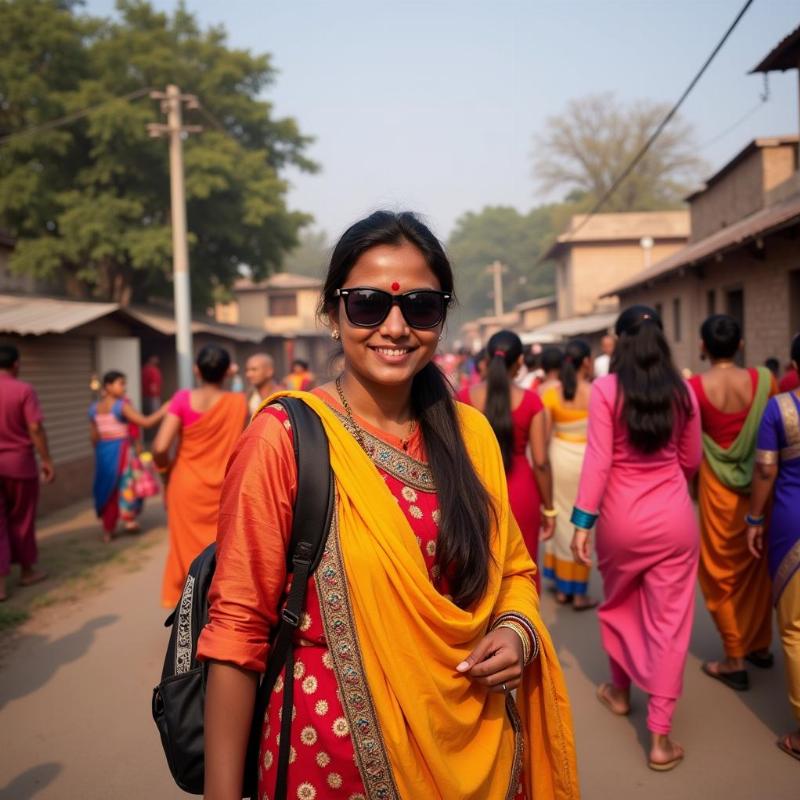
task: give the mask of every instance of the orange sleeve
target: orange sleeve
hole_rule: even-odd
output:
[[[209,593],[209,622],[204,628],[198,642],[197,659],[228,662],[259,673],[265,670],[271,632],[275,625],[287,578],[286,552],[291,532],[296,486],[296,465],[290,435],[274,414],[261,412],[253,421],[242,436],[230,460],[221,495],[217,541],[217,565]]]

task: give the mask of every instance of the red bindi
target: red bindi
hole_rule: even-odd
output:
[[[400,284],[396,281],[391,284],[391,289],[394,291],[398,291],[400,288]]]

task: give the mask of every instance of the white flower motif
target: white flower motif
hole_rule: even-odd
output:
[[[419,507],[415,505],[411,505],[409,508],[409,514],[415,519],[420,519],[423,517],[423,513]]]
[[[305,672],[305,666],[302,661],[297,661],[294,666],[294,678],[299,680],[304,676]]]
[[[297,753],[296,749],[292,746],[290,746],[290,751],[288,761],[291,764],[295,762],[297,758]]]
[[[330,773],[327,778],[328,785],[333,789],[337,789],[341,788],[343,781],[342,777],[337,773]]]
[[[308,612],[303,612],[301,618],[299,625],[299,630],[303,632],[308,631],[311,626],[312,622],[312,618]]]
[[[263,762],[265,769],[269,770],[273,763],[273,755],[271,751],[267,750],[264,755]]]
[[[349,732],[349,725],[345,717],[338,717],[334,722],[332,726],[333,733],[338,737],[342,738],[348,736]]]
[[[416,502],[418,496],[415,490],[408,486],[404,486],[401,491],[402,496],[407,502],[412,503]]]
[[[329,755],[323,751],[322,751],[317,754],[316,759],[317,764],[322,768],[324,768],[329,765],[331,760]]]
[[[441,513],[440,509],[437,509],[432,512],[432,518],[434,522],[437,526],[440,524],[441,520]]]
[[[310,694],[315,693],[318,687],[318,682],[316,677],[309,675],[303,680],[302,684],[302,688],[305,694]]]
[[[322,662],[324,666],[328,669],[333,670],[334,666],[333,660],[330,651],[326,650],[322,656]]]
[[[304,782],[298,786],[297,795],[298,800],[314,800],[317,795],[316,789],[314,787],[310,782]]]
[[[426,546],[426,551],[428,555],[432,557],[436,555],[436,540],[429,540]]]
[[[318,735],[313,726],[308,725],[303,728],[301,732],[301,741],[304,745],[311,746],[317,743]]]
[[[275,682],[273,690],[274,693],[278,693],[282,691],[284,684],[284,680],[283,675],[279,675]]]
[[[328,713],[329,708],[327,700],[319,700],[315,705],[315,711],[319,716],[323,716]]]

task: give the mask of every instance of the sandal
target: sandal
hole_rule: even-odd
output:
[[[745,655],[745,660],[754,666],[761,669],[771,669],[774,665],[774,656],[772,652],[767,651],[766,653],[755,651]]]
[[[555,598],[556,602],[560,605],[567,605],[573,602],[573,595],[567,594],[563,592],[557,590],[555,594]]]
[[[745,691],[749,689],[749,678],[746,670],[741,670],[726,672],[720,670],[716,672],[710,669],[709,664],[715,662],[704,662],[701,668],[704,673],[710,677],[720,681],[727,686],[737,691]]]
[[[612,713],[617,716],[628,716],[630,713],[630,706],[624,711],[620,711],[615,709],[607,693],[607,689],[611,688],[611,684],[607,683],[603,683],[597,687],[596,694],[597,699]]]
[[[792,743],[792,738],[793,734],[787,734],[777,741],[776,744],[780,750],[795,759],[800,760],[800,749],[795,748]]]
[[[599,603],[598,601],[592,598],[584,597],[584,602],[577,604],[575,603],[575,599],[573,599],[572,606],[573,611],[577,612],[581,612],[593,609],[597,607]]]
[[[22,587],[26,587],[34,585],[44,580],[48,577],[47,573],[43,571],[38,571],[26,577],[20,579],[19,584]]]
[[[685,759],[685,753],[680,745],[673,745],[680,751],[680,755],[666,762],[656,762],[649,759],[648,762],[648,767],[652,770],[659,772],[665,772],[670,771],[679,765]]]

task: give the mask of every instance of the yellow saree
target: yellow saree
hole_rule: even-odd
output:
[[[331,464],[335,477],[338,510],[316,578],[326,633],[352,735],[357,759],[368,797],[401,798],[500,800],[514,795],[521,767],[529,800],[577,800],[579,793],[569,701],[555,650],[539,614],[533,564],[509,509],[502,458],[487,420],[476,410],[459,405],[463,436],[477,471],[498,506],[497,525],[491,535],[492,564],[488,588],[482,600],[469,611],[457,607],[431,584],[411,527],[367,454],[322,399],[309,393],[285,392],[303,399],[320,417],[328,434]],[[491,693],[454,669],[476,646],[499,614],[513,610],[530,618],[540,636],[541,654],[527,669],[516,700]]]

